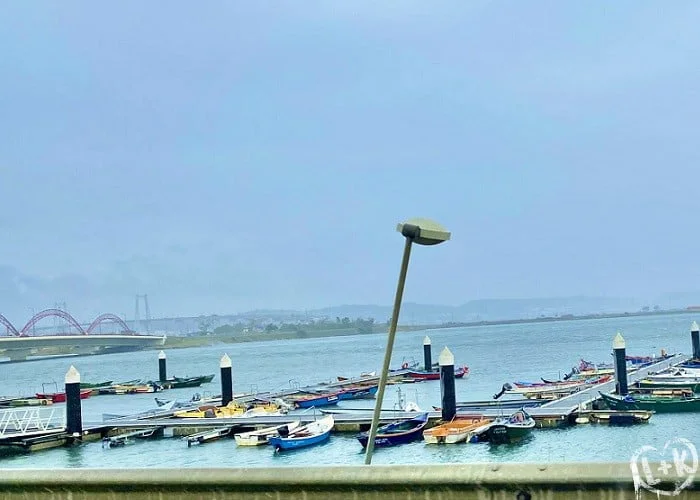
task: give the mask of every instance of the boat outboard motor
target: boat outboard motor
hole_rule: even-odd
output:
[[[502,387],[501,391],[493,396],[493,399],[497,399],[501,397],[506,391],[512,389],[512,387],[509,383],[505,383]]]
[[[288,425],[282,425],[284,426],[280,426],[277,430],[280,437],[286,437],[290,434],[289,433]]]

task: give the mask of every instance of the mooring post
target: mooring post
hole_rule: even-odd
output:
[[[82,418],[80,392],[80,375],[74,366],[71,365],[65,376],[66,410],[66,433],[76,439],[80,439],[82,435]]]
[[[159,381],[164,383],[167,379],[167,358],[165,353],[162,349],[158,355],[159,365]]]
[[[451,421],[454,417],[456,413],[455,375],[454,364],[454,356],[446,346],[440,354],[438,361],[440,369],[441,399],[442,415],[442,420],[446,422]]]
[[[426,335],[423,342],[424,356],[424,369],[427,373],[432,371],[431,346],[431,339]]]
[[[692,351],[693,359],[700,360],[700,328],[697,322],[693,321],[691,328]]]
[[[232,363],[230,357],[226,354],[224,354],[221,359],[220,364],[221,385],[222,399],[221,405],[225,406],[232,401],[233,397],[232,376]]]
[[[627,370],[626,355],[626,346],[625,341],[620,332],[618,332],[615,337],[613,343],[616,385],[616,393],[619,395],[624,396],[628,394]]]

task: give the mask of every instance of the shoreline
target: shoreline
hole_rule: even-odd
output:
[[[167,337],[165,344],[158,349],[175,349],[213,345],[222,343],[227,344],[281,340],[320,338],[386,333],[387,325],[375,325],[371,332],[359,332],[356,328],[307,331],[302,334],[295,332],[258,333],[234,336],[235,335],[208,335],[181,337]],[[527,318],[469,322],[450,322],[442,324],[399,325],[396,333],[462,328],[470,328],[486,326],[502,326],[518,324],[528,324],[622,318],[635,317],[663,316],[696,313],[700,316],[700,311],[676,310],[593,314],[576,316],[568,315],[553,317]]]

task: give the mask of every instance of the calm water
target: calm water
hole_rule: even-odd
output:
[[[489,399],[506,381],[554,378],[568,371],[582,357],[595,362],[611,361],[611,342],[617,330],[624,333],[629,355],[657,354],[663,348],[670,352],[690,352],[690,315],[679,315],[485,327],[428,331],[433,343],[433,361],[444,346],[449,346],[458,363],[470,366],[470,378],[456,381],[458,401]],[[309,384],[380,369],[387,335],[379,334],[349,337],[251,343],[167,351],[169,374],[178,376],[218,373],[213,382],[200,388],[164,392],[162,397],[188,399],[194,392],[219,394],[218,362],[224,351],[234,360],[234,392],[288,388],[292,383]],[[388,464],[507,461],[529,462],[572,461],[627,461],[635,450],[644,444],[662,448],[667,440],[680,436],[700,445],[700,430],[695,425],[696,415],[655,415],[649,424],[627,428],[577,426],[559,430],[536,430],[527,441],[514,445],[464,444],[449,446],[426,446],[422,441],[396,448],[376,450],[373,463]],[[103,449],[99,441],[70,449],[58,449],[0,459],[0,467],[27,468],[79,467],[192,467],[318,465],[363,464],[362,448],[351,434],[333,435],[327,444],[276,456],[270,447],[237,448],[231,439],[189,448],[179,437],[140,442],[121,448]],[[0,365],[0,395],[31,394],[44,388],[52,392],[55,381],[59,388],[71,363],[81,372],[82,381],[123,380],[138,378],[157,378],[157,351],[142,352]],[[154,394],[93,397],[83,402],[83,418],[85,423],[102,421],[102,413],[131,413],[154,408]],[[404,358],[422,360],[422,343],[425,332],[400,333],[396,341],[392,365],[397,367]],[[415,401],[423,408],[441,404],[438,380],[402,386],[408,401]],[[388,386],[383,407],[392,407],[396,400],[396,386]],[[374,400],[352,402],[355,406],[370,407]],[[66,405],[56,405],[61,412]]]

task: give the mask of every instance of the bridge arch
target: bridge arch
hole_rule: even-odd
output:
[[[8,331],[12,333],[15,336],[20,336],[20,333],[10,321],[2,315],[0,313],[0,324],[6,327]]]
[[[22,336],[27,336],[30,329],[39,321],[47,317],[53,317],[51,316],[59,317],[67,321],[72,326],[77,329],[80,334],[84,335],[88,334],[75,319],[68,313],[59,309],[47,309],[38,313],[30,319],[28,323],[20,330],[19,335]]]
[[[127,324],[118,316],[114,314],[109,313],[105,313],[97,317],[88,327],[86,331],[86,335],[92,333],[96,327],[100,324],[104,322],[109,321],[116,323],[122,327],[124,332],[133,333]]]

